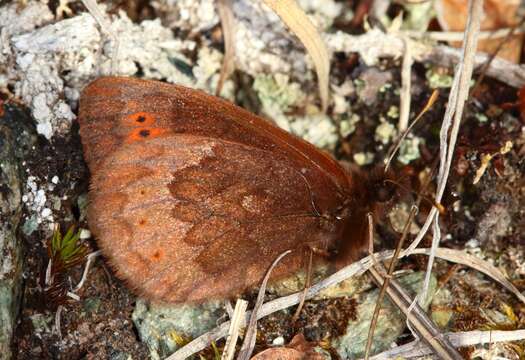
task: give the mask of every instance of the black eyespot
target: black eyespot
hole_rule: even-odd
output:
[[[144,137],[148,137],[150,135],[150,131],[148,130],[141,130],[139,133],[140,136]]]
[[[146,118],[143,116],[139,116],[136,120],[137,122],[142,123],[146,121]]]

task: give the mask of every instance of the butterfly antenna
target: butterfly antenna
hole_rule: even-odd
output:
[[[391,162],[393,158],[399,149],[403,140],[405,139],[408,134],[412,129],[416,123],[420,120],[425,113],[429,111],[429,110],[437,100],[439,93],[437,90],[434,90],[422,111],[418,115],[415,119],[405,131],[398,138],[395,143],[395,145],[391,151],[385,163],[385,168],[384,172],[386,173],[388,170]]]
[[[313,194],[309,183],[305,176],[301,172],[296,170],[301,177],[302,177],[305,182],[307,188],[310,195],[310,197],[312,208],[314,212],[317,217],[320,217],[321,215],[316,206],[315,203],[313,196]]]
[[[405,186],[394,180],[388,179],[386,179],[383,181],[391,183],[397,186],[403,190],[407,192],[411,193],[421,198],[426,201],[437,209],[441,215],[445,215],[445,209],[443,205],[430,198],[429,197],[422,194],[418,193],[413,190],[410,189]]]

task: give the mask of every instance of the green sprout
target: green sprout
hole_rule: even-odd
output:
[[[71,226],[63,236],[58,225],[54,228],[53,236],[49,239],[47,249],[48,249],[49,263],[46,273],[46,282],[45,295],[46,301],[50,307],[55,307],[67,303],[68,299],[67,295],[68,291],[67,274],[68,270],[84,261],[88,248],[79,241],[80,237],[80,230],[75,232],[75,226]]]
[[[80,235],[80,230],[75,233],[75,225],[71,226],[63,237],[60,230],[60,226],[56,225],[51,241],[51,245],[48,249],[49,255],[53,262],[54,266],[61,266],[64,270],[72,267],[81,262],[85,257],[87,250],[85,246],[79,243]]]

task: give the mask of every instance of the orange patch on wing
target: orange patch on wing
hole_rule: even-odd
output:
[[[156,249],[151,256],[151,260],[154,261],[160,261],[164,256],[164,250],[162,249]]]
[[[121,121],[122,125],[126,126],[137,127],[152,126],[155,122],[155,118],[151,113],[145,112],[135,112],[137,113],[130,114],[124,117]]]
[[[132,130],[126,139],[126,143],[132,143],[138,141],[142,141],[158,137],[164,135],[168,133],[168,129],[157,128],[143,127]]]

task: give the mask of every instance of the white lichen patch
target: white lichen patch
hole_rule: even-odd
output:
[[[38,184],[38,179],[34,176],[30,175],[27,179],[26,188],[22,197],[22,200],[30,215],[25,220],[22,229],[26,235],[29,235],[43,224],[53,224],[54,220],[52,211],[49,206],[50,199],[44,188]]]
[[[171,28],[194,32],[198,32],[205,31],[210,29],[219,23],[219,18],[216,9],[214,0],[156,0],[152,2],[152,6],[160,12],[165,13],[165,20],[168,26]]]
[[[295,118],[295,119],[291,124],[291,131],[304,139],[320,148],[333,150],[339,138],[337,129],[336,127],[328,116],[323,114],[317,114],[308,116]]]
[[[219,81],[223,58],[223,54],[219,51],[213,48],[206,46],[204,46],[199,49],[197,62],[192,71],[196,81],[194,87],[204,90],[209,93],[215,93]],[[233,102],[235,96],[234,89],[234,83],[228,78],[223,85],[220,96]]]
[[[288,75],[279,74],[267,75],[262,74],[256,77],[254,81],[253,88],[256,92],[261,103],[261,109],[263,114],[274,121],[280,127],[287,131],[291,131],[290,122],[293,120],[284,114],[289,111],[291,107],[298,105],[303,102],[306,96],[302,91],[299,83],[290,82]]]
[[[121,12],[118,19],[113,20],[112,30],[119,35],[120,44],[118,56],[118,74],[132,76],[137,74],[139,70],[143,72],[145,78],[156,79],[164,79],[169,82],[192,86],[194,82],[191,75],[185,71],[184,67],[190,67],[194,64],[183,52],[195,49],[196,42],[174,38],[172,31],[161,24],[160,19],[152,20],[146,20],[138,24],[133,23],[125,14]],[[105,74],[110,72],[110,59],[108,58],[103,67]],[[112,46],[108,44],[104,52],[111,56]]]
[[[338,86],[333,84],[331,86],[332,94],[331,92],[332,101],[334,106],[332,110],[333,114],[342,114],[347,113],[350,109],[350,101],[346,98],[351,95],[355,92],[354,84],[350,79]]]
[[[11,25],[11,28],[2,28],[2,56],[14,59],[8,64],[14,64],[1,79],[2,83],[14,82],[15,95],[23,100],[30,108],[37,123],[37,132],[50,139],[56,134],[68,134],[72,121],[76,118],[70,106],[76,106],[79,96],[79,92],[86,83],[97,75],[110,73],[111,56],[113,55],[114,43],[108,40],[107,36],[102,36],[92,16],[85,13],[81,15],[33,30],[36,26],[21,27],[28,32],[20,33],[20,26]],[[193,86],[196,80],[191,74],[185,73],[180,64],[185,62],[190,70],[193,62],[185,56],[183,52],[195,49],[195,42],[174,38],[172,30],[162,26],[159,19],[135,24],[123,13],[112,20],[111,30],[119,36],[120,43],[117,64],[117,74],[132,76],[141,71],[145,78],[164,79],[168,81]],[[23,12],[19,14],[15,12],[13,16],[22,19],[29,16]],[[17,24],[16,20],[7,24]]]
[[[239,69],[253,76],[263,73],[284,73],[298,79],[302,82],[312,80],[313,66],[309,56],[305,56],[305,50],[296,37],[290,34],[288,29],[277,15],[261,2],[246,0],[238,0],[233,2],[233,8],[236,22],[235,46],[237,55],[236,62]],[[322,30],[330,27],[335,18],[341,14],[343,6],[333,0],[320,1],[316,0],[303,0],[298,3],[309,16],[312,22]]]

